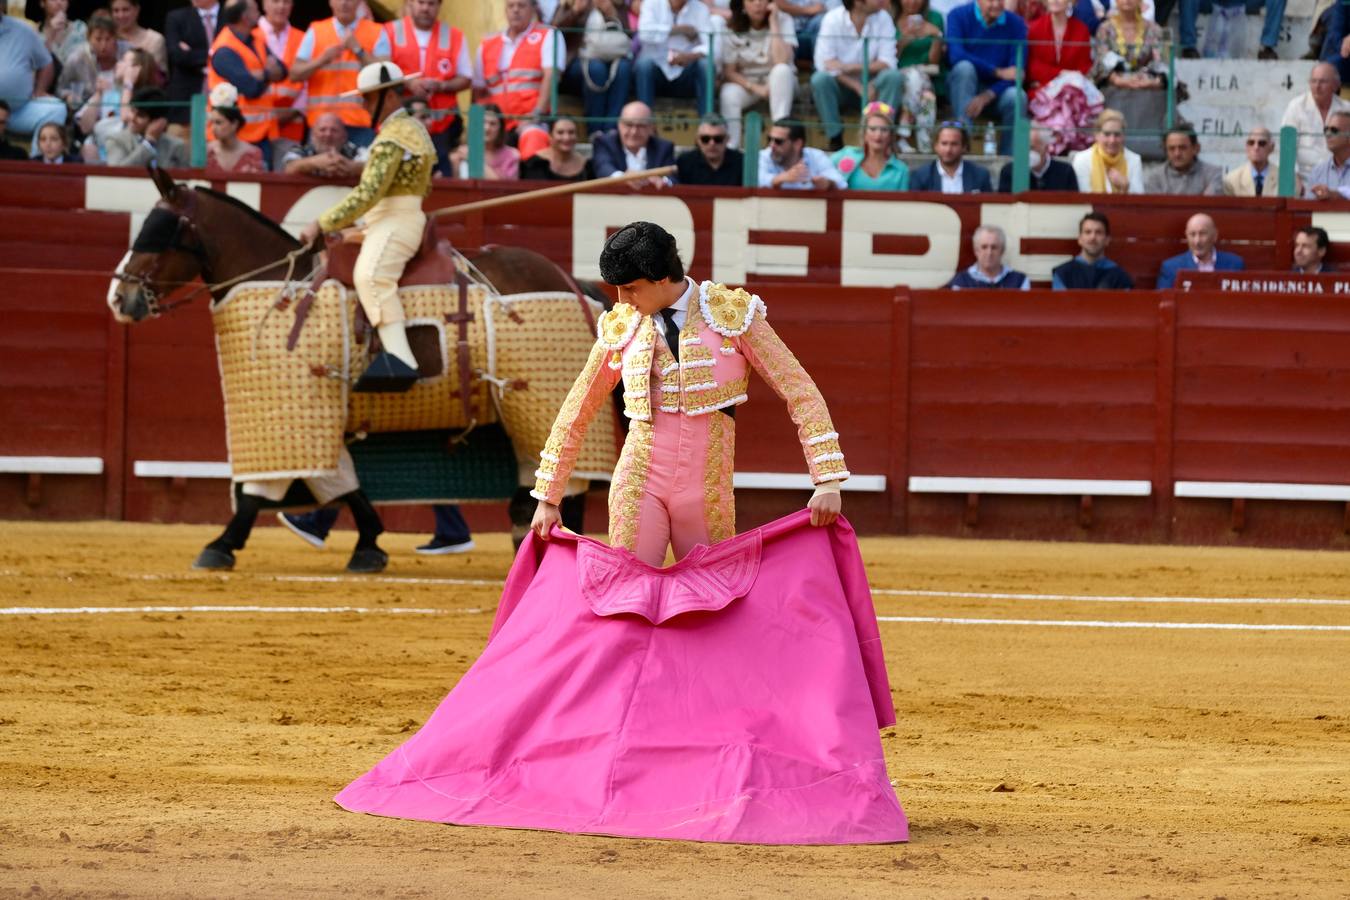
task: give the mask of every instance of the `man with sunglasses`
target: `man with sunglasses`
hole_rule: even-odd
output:
[[[829,190],[833,188],[846,188],[847,183],[825,152],[815,148],[805,147],[805,129],[801,124],[787,120],[779,120],[771,127],[768,140],[769,146],[760,151],[758,162],[758,187],[796,190]]]
[[[727,147],[728,133],[726,122],[721,115],[710,113],[703,116],[698,126],[696,147],[680,155],[676,161],[678,182],[683,185],[740,186],[743,182],[743,156],[741,152]]]
[[[1331,154],[1315,167],[1309,175],[1304,197],[1308,199],[1326,200],[1343,198],[1350,199],[1350,112],[1335,112],[1329,116],[1324,130],[1326,145]]]
[[[1246,150],[1247,162],[1227,173],[1223,180],[1224,193],[1228,196],[1244,197],[1276,196],[1279,182],[1279,171],[1277,166],[1269,161],[1273,150],[1273,139],[1268,129],[1258,126],[1250,131],[1246,139]]]

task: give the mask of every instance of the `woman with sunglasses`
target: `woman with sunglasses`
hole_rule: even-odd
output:
[[[740,147],[743,112],[768,102],[772,122],[790,117],[796,86],[796,71],[792,63],[797,41],[792,18],[778,11],[772,0],[731,0],[727,34],[723,35],[718,45],[721,53],[723,82],[720,92],[720,111],[727,123],[729,147]]]
[[[833,154],[832,161],[845,179],[850,190],[904,191],[909,188],[909,170],[896,155],[896,133],[892,108],[886,103],[872,102],[865,108],[860,126],[859,146],[847,146]]]

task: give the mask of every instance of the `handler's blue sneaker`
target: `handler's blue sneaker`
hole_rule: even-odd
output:
[[[443,555],[469,552],[475,548],[475,543],[471,538],[461,542],[452,542],[435,535],[429,542],[416,548],[416,553],[424,555]]]
[[[301,517],[286,513],[277,513],[279,523],[317,549],[324,549],[326,541],[326,535],[321,535],[313,531],[309,530],[307,520]]]

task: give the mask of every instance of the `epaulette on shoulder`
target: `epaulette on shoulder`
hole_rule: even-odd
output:
[[[705,320],[711,329],[727,338],[738,337],[749,329],[756,314],[766,316],[766,307],[761,299],[742,288],[732,288],[712,282],[703,282],[700,286],[700,309]]]
[[[607,350],[621,351],[630,343],[636,332],[642,318],[638,310],[630,304],[618,302],[609,310],[602,314],[597,323],[598,340]]]

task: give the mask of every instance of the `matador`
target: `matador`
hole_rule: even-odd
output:
[[[561,407],[543,452],[532,495],[540,501],[531,527],[544,540],[559,519],[558,506],[588,425],[614,387],[622,380],[625,412],[632,423],[612,479],[609,498],[610,541],[652,566],[663,566],[669,547],[679,560],[697,545],[719,542],[735,535],[733,485],[735,408],[747,400],[749,369],[753,368],[787,404],[816,490],[808,503],[814,525],[832,525],[840,511],[839,485],[849,474],[827,407],[815,384],[768,322],[765,303],[747,291],[710,282],[696,283],[685,275],[674,238],[657,224],[636,221],[608,238],[599,260],[602,278],[618,289],[619,302],[599,319],[597,344]]]
[[[352,275],[358,298],[371,324],[377,329],[382,348],[352,390],[370,392],[395,392],[409,390],[418,379],[417,363],[407,339],[402,305],[396,291],[405,266],[421,246],[426,220],[421,201],[430,193],[432,171],[438,156],[425,126],[402,108],[403,86],[409,79],[393,62],[372,63],[359,72],[356,89],[379,132],[371,146],[361,179],[352,192],[305,229],[300,238],[307,245],[321,233],[337,232],[364,217],[365,233]]]

